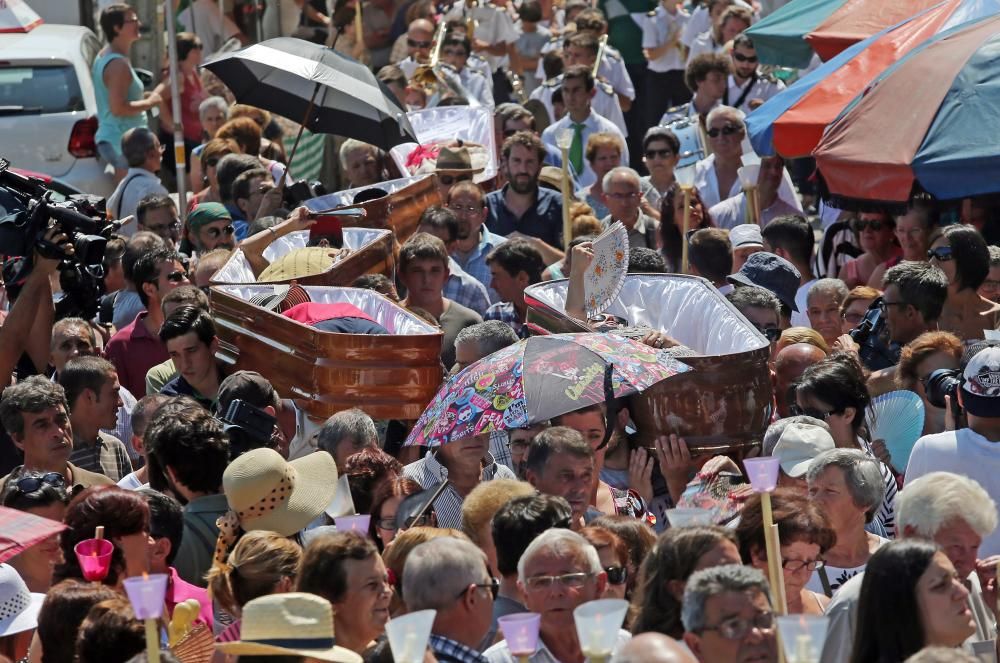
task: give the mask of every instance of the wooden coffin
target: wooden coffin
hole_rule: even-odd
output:
[[[341,334],[320,331],[250,303],[251,296],[272,291],[268,285],[217,285],[210,288],[210,298],[221,344],[217,356],[237,370],[255,370],[266,376],[283,397],[291,398],[313,418],[325,418],[341,410],[358,407],[374,418],[416,420],[438,390],[443,377],[440,355],[442,332],[373,290],[311,286],[304,287],[313,302],[352,303],[389,330],[390,335]]]
[[[273,281],[277,283],[289,283],[294,279],[299,285],[332,286],[350,286],[356,278],[364,274],[381,273],[394,280],[395,276],[395,260],[392,231],[363,228],[343,228],[343,246],[351,250],[343,257],[338,259],[326,270],[320,273],[299,278]],[[211,285],[258,283],[241,250],[235,250],[222,268],[214,274],[211,280]],[[308,232],[302,231],[287,235],[273,242],[264,252],[264,256],[272,262],[293,250],[307,246]]]
[[[770,421],[772,389],[768,367],[769,343],[708,281],[697,277],[680,275],[629,275],[617,301],[607,312],[625,319],[631,325],[644,325],[668,334],[700,355],[679,358],[694,369],[655,385],[644,393],[631,397],[630,410],[640,432],[640,444],[651,449],[655,436],[674,433],[683,437],[694,453],[726,453],[740,458],[753,446],[759,444]],[[525,291],[529,322],[537,333],[555,333],[589,331],[584,325],[564,314],[567,280],[538,283]]]

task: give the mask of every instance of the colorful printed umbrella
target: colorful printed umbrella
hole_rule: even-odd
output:
[[[483,433],[519,428],[588,406],[641,391],[663,380],[691,369],[666,353],[636,341],[609,334],[582,333],[535,336],[503,349],[468,366],[444,385],[421,416],[406,441],[406,445],[437,446]]]
[[[901,205],[907,201],[916,185],[940,199],[955,199],[1000,191],[1000,164],[994,142],[989,137],[1000,101],[1000,60],[1000,14],[938,34],[915,49],[881,75],[868,89],[856,98],[827,130],[813,154],[830,196],[844,204],[856,199]]]
[[[978,20],[1000,13],[1000,0],[948,0],[850,47],[808,74],[771,99],[747,118],[748,132],[755,151],[762,156],[776,153],[788,158],[808,156],[817,145],[825,129],[859,93],[879,75],[908,52],[931,37],[969,21]]]
[[[815,51],[824,61],[833,57],[848,47],[941,2],[941,0],[906,0],[899,2],[883,0],[793,0],[746,31],[753,40],[761,63],[798,68],[808,67]]]

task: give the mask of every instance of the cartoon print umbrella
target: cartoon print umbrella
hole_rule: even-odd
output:
[[[503,349],[465,368],[444,385],[421,416],[406,441],[406,445],[438,446],[483,433],[519,428],[588,406],[641,391],[661,381],[691,369],[664,352],[635,341],[610,334],[582,333],[535,336]]]

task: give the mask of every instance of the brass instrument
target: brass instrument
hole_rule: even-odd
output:
[[[523,105],[528,100],[528,96],[524,89],[522,78],[517,74],[508,68],[504,70],[506,76],[511,87],[513,96],[518,103]]]
[[[442,19],[438,25],[433,41],[433,46],[428,64],[419,64],[412,77],[413,81],[425,89],[429,96],[435,92],[441,84],[440,76],[437,70],[439,66],[441,49],[444,41],[446,26],[446,22]]]
[[[608,35],[604,33],[599,39],[599,47],[592,71],[592,75],[595,80],[598,78],[598,72],[607,47]]]

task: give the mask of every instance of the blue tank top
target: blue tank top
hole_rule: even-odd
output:
[[[147,126],[147,120],[145,112],[130,116],[120,117],[113,114],[110,107],[108,90],[103,79],[103,73],[106,65],[114,59],[121,58],[127,60],[123,55],[112,52],[108,52],[96,57],[92,69],[92,76],[98,108],[98,127],[95,137],[96,142],[105,142],[109,144],[117,155],[121,156],[121,137],[130,128]],[[143,97],[143,85],[129,63],[132,80],[129,86],[127,96],[128,101],[140,101]]]

